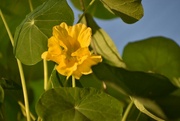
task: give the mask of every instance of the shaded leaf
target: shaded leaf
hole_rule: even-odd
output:
[[[121,120],[122,112],[122,107],[120,103],[114,98],[104,93],[93,88],[55,88],[50,90],[49,90],[43,94],[37,104],[36,109],[38,114],[43,120],[44,121],[68,121],[72,120],[77,121],[114,121]]]
[[[88,75],[83,75],[80,79],[79,81],[83,87],[91,87],[101,90],[103,89],[103,84],[93,73]]]
[[[20,24],[16,30],[15,37],[15,44],[14,51],[17,58],[23,63],[28,65],[32,65],[35,64],[41,60],[41,54],[45,51],[47,50],[47,41],[49,37],[50,37],[52,32],[52,28],[54,25],[58,25],[62,22],[66,22],[68,24],[72,24],[73,22],[73,14],[71,9],[68,5],[66,1],[67,0],[49,0],[37,8],[32,12],[28,14],[24,21]]]
[[[160,98],[157,98],[156,101],[163,110],[166,115],[169,119],[170,120],[180,119],[180,114],[179,116],[180,108],[180,102],[179,104],[180,100],[180,97],[178,96],[171,95],[169,96],[164,97]]]
[[[169,79],[178,78],[180,77],[180,62],[179,64],[180,56],[180,48],[173,40],[163,37],[153,37],[147,39],[130,43],[129,44],[125,46],[123,53],[123,59],[130,70],[146,71],[147,72],[159,73],[168,77]]]
[[[1,85],[0,86],[0,109],[1,107],[1,103],[3,103],[4,99],[4,91]]]
[[[121,68],[113,67],[106,64],[101,63],[96,66],[93,67],[93,71],[94,73],[99,79],[112,84],[115,85],[126,94],[136,96],[152,98],[165,96],[167,95],[176,89],[177,89],[170,81],[169,79],[161,75],[152,73],[147,73],[139,71],[129,71],[125,69]]]
[[[127,23],[133,23],[141,19],[143,15],[143,8],[141,2],[141,0],[100,0],[103,4],[107,6],[113,13],[120,17],[121,17],[122,20]]]
[[[111,65],[113,65],[119,67],[125,67],[125,65],[121,58],[117,49],[113,41],[105,31],[99,27],[93,19],[91,15],[87,14],[86,15],[86,22],[87,26],[91,27],[93,36],[93,40],[92,41],[91,46],[94,50],[95,51],[102,56],[103,56],[105,62]]]
[[[31,112],[33,114],[35,114],[35,117],[37,115],[35,110],[35,106],[37,102],[38,101],[40,96],[41,96],[44,91],[44,81],[42,80],[32,80],[34,81],[30,81],[28,84],[28,86],[32,91],[31,96],[29,93],[28,95],[31,101],[30,106],[29,104]]]

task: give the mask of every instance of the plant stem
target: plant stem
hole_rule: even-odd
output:
[[[20,101],[18,101],[18,103],[22,109],[23,111],[24,112],[25,112],[25,108],[24,104]],[[35,117],[31,112],[30,115],[33,121],[37,120],[36,119]]]
[[[121,121],[126,121],[126,120],[131,109],[133,105],[133,101],[131,101],[126,109]]]
[[[30,0],[28,0],[31,13],[33,10],[32,1]]]
[[[11,43],[14,48],[14,44],[13,37],[8,26],[6,21],[0,8],[0,15],[4,24],[6,29],[11,42]]]
[[[80,0],[81,5],[82,7],[83,13],[80,17],[77,23],[81,23],[80,22],[86,13],[89,8],[95,1],[96,0],[92,0],[87,7],[88,8],[85,8],[84,1],[85,0]]]
[[[25,104],[26,109],[27,121],[31,121],[29,108],[29,104],[27,91],[26,84],[24,76],[23,68],[21,62],[20,63],[19,59],[17,59],[18,66],[20,74],[21,81],[22,85],[23,92]]]
[[[28,96],[27,91],[26,84],[24,76],[23,68],[21,62],[17,59],[16,58],[18,66],[20,75],[21,81],[23,92],[25,104],[27,119],[27,121],[31,121],[29,107]],[[14,48],[14,40],[9,28],[5,19],[1,10],[0,11],[0,15],[2,19],[6,29],[12,45]]]
[[[46,91],[48,88],[48,69],[47,62],[44,58],[43,60],[44,72],[44,90]]]
[[[72,87],[76,87],[75,79],[73,75],[72,78]]]

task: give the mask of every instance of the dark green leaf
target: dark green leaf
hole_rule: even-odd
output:
[[[167,95],[176,89],[176,87],[171,83],[169,79],[161,75],[152,73],[147,73],[139,71],[129,71],[125,69],[121,68],[113,67],[106,64],[101,63],[96,66],[93,67],[93,71],[98,78],[113,85],[115,85],[126,94],[138,96],[147,97],[152,98],[159,97]]]
[[[95,51],[102,56],[103,56],[105,62],[111,65],[113,65],[119,67],[125,67],[125,65],[121,58],[115,45],[113,41],[105,31],[99,27],[93,19],[91,15],[87,14],[86,13],[85,19],[86,17],[86,22],[84,22],[88,25],[87,26],[91,27],[93,36],[92,44],[91,45],[94,50]]]
[[[159,73],[166,76],[170,79],[179,78],[180,76],[180,47],[175,42],[170,39],[163,37],[153,37],[147,39],[135,42],[129,43],[129,44],[125,46],[123,54],[123,59],[130,70],[135,70],[148,72]]]
[[[0,106],[1,108],[1,103],[3,103],[4,99],[4,91],[1,85],[0,86]]]
[[[121,120],[122,114],[122,105],[114,98],[104,93],[93,88],[55,88],[49,90],[43,94],[37,104],[36,109],[38,114],[43,120],[44,121],[72,121],[70,120],[77,121],[117,121]]]
[[[179,101],[180,103],[180,98],[179,96],[175,96],[171,95],[172,96],[167,96],[165,97],[156,99],[156,101],[163,110],[168,118],[172,121],[176,119],[180,119],[180,114],[179,116],[180,109],[180,105]]]
[[[133,23],[141,19],[143,15],[143,8],[141,2],[141,0],[99,0],[105,5],[115,14],[120,17],[121,17],[124,22],[129,23]]]
[[[44,91],[44,81],[42,80],[33,80],[32,82],[31,80],[28,84],[28,87],[31,89],[32,93],[28,93],[28,97],[29,97],[31,101],[30,104],[30,109],[32,114],[36,114],[35,107],[36,104],[39,99],[39,98],[42,94]]]
[[[96,18],[106,19],[110,19],[115,18],[115,14],[114,16],[113,13],[109,12],[100,1],[101,0],[95,0],[93,4],[90,6],[86,12],[92,15],[93,16],[98,17]],[[71,0],[71,1],[75,7],[79,9],[80,10],[82,10],[82,5],[79,0]],[[86,9],[89,4],[92,0],[83,0],[84,4],[83,2],[85,9]]]
[[[41,60],[41,54],[45,51],[47,50],[47,41],[49,37],[50,37],[52,32],[52,28],[54,25],[58,25],[62,22],[66,22],[68,24],[72,24],[73,22],[73,13],[71,9],[68,5],[66,1],[67,0],[48,0],[48,1],[37,8],[34,11],[27,15],[25,19],[21,24],[16,30],[15,37],[15,46],[14,51],[17,58],[23,63],[28,65],[32,65],[35,64]]]
[[[88,75],[84,75],[79,79],[81,80],[79,80],[82,86],[85,87],[91,87],[101,90],[103,89],[103,84],[94,74],[90,74]]]

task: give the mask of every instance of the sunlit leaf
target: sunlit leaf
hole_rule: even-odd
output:
[[[35,64],[41,60],[41,54],[45,51],[47,50],[47,41],[50,36],[51,36],[52,32],[52,28],[54,25],[58,25],[62,22],[66,22],[68,24],[72,24],[73,20],[73,14],[71,9],[68,5],[66,1],[67,0],[49,0],[43,4],[34,10],[34,11],[27,15],[25,19],[17,29],[15,35],[15,46],[14,51],[17,58],[23,63],[28,65],[32,65]]]
[[[86,14],[86,22],[87,26],[91,27],[92,31],[93,37],[92,41],[91,46],[94,50],[96,52],[102,56],[103,56],[105,62],[111,65],[113,65],[119,67],[125,67],[125,65],[121,58],[117,49],[113,41],[105,31],[101,28],[100,28],[89,14]]]
[[[169,79],[161,75],[157,74],[141,72],[142,71],[129,71],[125,69],[121,68],[113,67],[106,64],[101,63],[96,66],[93,67],[93,71],[95,74],[99,79],[112,84],[112,85],[116,85],[116,87],[120,90],[124,91],[125,94],[138,96],[143,97],[153,98],[158,97],[165,96],[177,89],[170,81]]]
[[[148,99],[136,97],[131,97],[131,98],[133,101],[136,107],[143,113],[154,119],[158,121],[166,121],[163,119],[167,119],[167,118],[161,108],[153,101]]]
[[[143,15],[143,8],[141,2],[141,0],[100,0],[103,4],[104,2],[104,5],[108,7],[113,13],[122,18],[123,21],[127,23],[133,23],[141,19]]]
[[[101,0],[95,0],[93,4],[90,6],[86,12],[90,14],[95,17],[103,19],[110,19],[115,18],[115,14],[114,16],[113,13],[109,12],[100,1]],[[88,6],[92,0],[83,0],[83,4],[79,3],[81,2],[78,0],[71,0],[71,1],[75,7],[79,9],[80,10],[84,9],[82,8],[82,4],[83,6],[84,4],[84,8],[87,9]]]
[[[114,98],[104,93],[93,88],[56,88],[49,90],[43,94],[37,104],[36,109],[38,114],[43,120],[44,121],[72,121],[70,120],[77,121],[116,121],[121,120],[122,114],[122,107],[119,101],[118,101]]]
[[[130,70],[135,70],[144,71],[148,72],[159,73],[168,77],[169,79],[178,78],[180,77],[180,61],[179,63],[180,57],[180,48],[173,40],[163,37],[154,37],[135,42],[129,43],[129,44],[125,46],[123,54],[123,59]]]

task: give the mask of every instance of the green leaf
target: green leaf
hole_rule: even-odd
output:
[[[93,73],[88,75],[83,75],[80,79],[79,81],[83,87],[91,87],[101,90],[103,89],[103,85],[102,81],[100,81]]]
[[[135,106],[143,113],[154,119],[158,121],[166,121],[163,119],[167,119],[167,118],[164,113],[161,109],[154,101],[155,100],[151,100],[144,98],[135,97],[131,97],[131,99],[132,99]]]
[[[77,121],[117,121],[121,120],[122,114],[122,108],[123,108],[119,102],[114,98],[104,93],[93,88],[79,88],[75,87],[77,88],[56,88],[49,90],[43,94],[37,104],[36,109],[36,110],[38,114],[43,120],[44,121],[72,121],[70,120]]]
[[[41,60],[41,54],[45,51],[47,50],[47,41],[49,37],[50,37],[52,32],[52,28],[54,25],[58,25],[62,22],[66,22],[68,24],[72,24],[73,22],[73,13],[71,9],[68,5],[66,1],[67,0],[49,0],[37,8],[32,12],[28,14],[24,21],[20,24],[16,30],[15,37],[15,44],[14,51],[17,58],[23,63],[28,65],[32,65],[35,64]]]
[[[113,13],[120,17],[121,17],[122,20],[127,23],[133,23],[139,20],[143,17],[143,8],[141,2],[141,0],[100,0],[103,4],[109,8]]]
[[[83,22],[87,24],[87,26],[91,27],[93,36],[93,38],[91,46],[94,50],[95,51],[102,56],[103,56],[105,62],[111,65],[113,65],[119,67],[125,67],[125,65],[121,58],[117,49],[113,41],[105,31],[99,27],[93,19],[91,15],[87,14],[86,13],[85,19],[86,17],[86,22]]]
[[[94,16],[101,19],[111,19],[116,17],[115,15],[106,9],[102,3],[101,4],[100,0],[95,0],[93,4],[90,6],[86,12],[92,15],[93,16]],[[71,0],[71,1],[75,7],[79,9],[80,10],[82,10],[82,6],[79,0]],[[85,8],[87,9],[87,7],[92,0],[83,0],[84,4],[83,2]]]
[[[171,96],[162,97],[164,98],[159,98],[155,100],[163,110],[166,115],[169,119],[169,120],[174,121],[175,119],[179,119],[180,117],[179,113],[180,111],[180,102],[179,104],[180,100],[180,96],[179,96],[169,95]]]
[[[98,78],[106,83],[113,85],[117,86],[115,87],[122,91],[122,93],[127,94],[133,96],[145,97],[149,98],[153,98],[165,96],[177,89],[170,81],[169,79],[161,75],[152,73],[147,73],[139,71],[129,71],[125,69],[116,67],[113,67],[106,64],[101,63],[96,66],[93,67],[93,71],[94,73]]]
[[[180,56],[180,48],[173,40],[163,37],[153,37],[147,39],[135,42],[129,43],[129,44],[125,46],[123,54],[123,59],[130,70],[135,70],[148,72],[159,73],[168,77],[169,79],[178,78],[180,77],[180,62],[179,64]]]
[[[0,109],[1,107],[1,103],[3,103],[4,99],[4,91],[1,85],[0,86]]]

